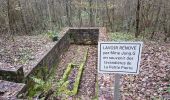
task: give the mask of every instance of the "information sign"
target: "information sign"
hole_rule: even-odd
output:
[[[99,42],[98,45],[98,72],[101,73],[111,73],[128,74],[137,74],[139,73],[139,69],[141,54],[143,42]]]

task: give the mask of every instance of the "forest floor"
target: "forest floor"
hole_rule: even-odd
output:
[[[121,78],[121,82],[120,86],[121,86],[120,90],[121,94],[121,100],[163,100],[161,99],[169,100],[170,98],[170,42],[165,43],[165,42],[160,41],[162,40],[160,39],[157,41],[153,41],[146,39],[137,39],[136,41],[140,40],[144,41],[140,65],[140,70],[138,75],[122,75]],[[99,91],[103,91],[102,92],[99,96],[99,100],[111,100],[113,97],[113,92],[108,92],[110,91],[114,91],[114,75],[104,74],[98,76],[99,82]],[[134,41],[134,36],[125,34],[117,33],[115,33],[111,34],[111,36],[113,41]]]
[[[150,99],[156,100],[154,99],[159,100],[162,98],[169,98],[170,100],[170,91],[168,88],[170,88],[170,43],[159,43],[148,41],[144,42],[144,44],[141,59],[140,70],[138,75],[123,75],[121,81],[121,89],[122,99],[125,100],[152,100]]]
[[[121,80],[121,88],[120,88],[122,100],[161,100],[163,97],[167,99],[170,94],[170,79],[170,43],[161,42],[157,42],[146,40],[144,42],[142,54],[141,59],[140,70],[138,75],[122,75]],[[68,98],[71,100],[74,98],[80,98],[83,100],[90,100],[93,98],[97,98],[100,100],[109,100],[113,99],[114,83],[114,75],[108,74],[97,74],[97,46],[93,46],[85,45],[86,46],[78,45],[71,45],[66,53],[62,55],[62,59],[57,70],[56,74],[55,81],[60,80],[68,63],[74,63],[79,64],[83,58],[86,49],[89,49],[88,53],[87,62],[84,68],[85,68],[83,72],[82,77],[79,88],[78,95],[70,97]],[[44,52],[48,51],[54,44],[47,36],[18,36],[14,38],[15,42],[9,40],[5,40],[0,37],[0,66],[10,67],[24,66],[24,72],[26,73],[32,68],[28,67],[35,63],[42,56]],[[114,38],[118,40],[118,37]],[[96,86],[96,82],[99,84]],[[95,93],[99,93],[98,95]],[[134,37],[129,37],[132,38]]]

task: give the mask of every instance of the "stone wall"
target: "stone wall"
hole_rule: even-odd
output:
[[[26,76],[25,74],[25,77],[29,77],[30,75],[33,76],[38,76],[35,74],[40,74],[38,73],[42,71],[42,75],[43,74],[42,76],[46,76],[52,71],[50,70],[53,70],[57,65],[60,60],[60,56],[69,48],[70,44],[70,37],[68,33],[63,33],[65,34],[61,37],[59,37],[59,39],[54,46],[54,47],[51,48],[46,54],[35,66],[32,70],[33,71],[29,72]],[[47,70],[48,68],[48,72],[44,73],[43,70]]]
[[[94,29],[90,28],[92,29],[88,28],[83,28],[79,29],[75,28],[71,28],[69,31],[70,35],[70,37],[72,41],[73,44],[79,44],[88,45],[86,44],[93,45],[97,45],[98,41],[99,33],[99,29],[97,28],[92,28]]]

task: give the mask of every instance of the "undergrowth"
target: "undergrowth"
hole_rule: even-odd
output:
[[[36,75],[30,77],[29,79],[30,79],[28,83],[29,85],[28,93],[26,94],[29,100],[33,100],[35,98],[39,98],[37,99],[41,98],[41,100],[44,100],[47,94],[48,96],[49,92],[51,92],[53,88],[52,83],[53,85],[53,79],[55,75],[55,67],[53,67],[49,72],[49,68],[47,66],[39,69],[37,69]]]
[[[33,97],[40,99],[38,98],[42,97],[41,100],[43,100],[43,97],[45,100],[45,97],[42,96],[46,94],[50,91],[51,88],[52,90],[52,79],[47,80],[49,81],[44,81],[41,79],[35,77],[31,77],[31,78],[35,84],[34,85],[32,89],[30,90],[29,99],[33,99]]]
[[[147,38],[145,38],[145,37],[141,35],[137,38],[135,38],[135,35],[131,33],[115,32],[113,33],[109,33],[110,37],[111,35],[111,40],[114,41],[141,41]]]
[[[44,33],[46,36],[54,40],[54,39],[56,40],[59,38],[58,37],[59,33],[56,31],[48,30],[47,33]],[[55,38],[57,38],[57,39],[55,39]]]

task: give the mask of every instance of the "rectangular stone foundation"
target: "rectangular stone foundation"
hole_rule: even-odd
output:
[[[106,29],[102,27],[86,27],[80,28],[76,27],[78,28],[64,28],[61,32],[59,36],[59,39],[55,44],[49,51],[45,52],[43,57],[36,63],[31,71],[25,74],[24,74],[22,66],[17,69],[13,70],[7,70],[0,67],[0,80],[4,80],[16,82],[20,82],[25,83],[28,87],[32,85],[34,84],[30,78],[31,76],[35,76],[44,80],[48,79],[49,74],[51,74],[52,73],[59,62],[60,60],[60,56],[66,51],[67,51],[70,45],[70,44],[74,44],[93,45],[97,45],[98,43],[98,41],[107,41],[108,39],[106,32]]]
[[[24,74],[22,66],[19,66],[19,67],[12,70],[9,68],[10,69],[1,68],[1,65],[0,68],[0,80],[4,80],[16,82],[24,82],[25,78],[31,75],[36,75],[37,71],[41,70],[44,67],[48,67],[50,73],[50,69],[57,65],[60,59],[60,56],[67,50],[71,43],[72,44],[78,44],[89,45],[87,44],[93,45],[97,45],[98,41],[103,41],[107,40],[106,29],[102,27],[96,27],[92,28],[90,27],[86,27],[84,28],[64,28],[63,31],[61,31],[59,38],[59,39],[54,46],[49,51],[45,52],[43,57],[36,63],[31,71],[25,74]]]

